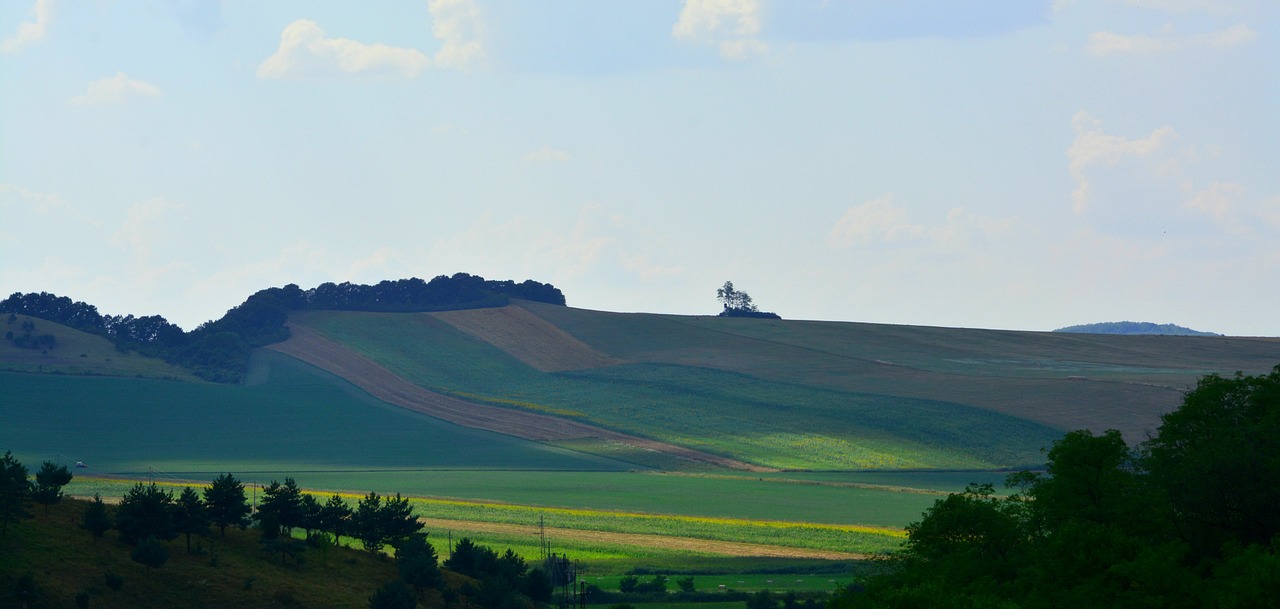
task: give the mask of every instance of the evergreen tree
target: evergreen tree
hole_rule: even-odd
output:
[[[398,492],[394,498],[386,497],[381,509],[379,517],[383,538],[396,549],[396,555],[399,555],[400,546],[412,535],[421,530],[425,526],[413,513],[412,506],[407,498],[402,498]]]
[[[185,487],[177,500],[175,514],[175,524],[177,532],[185,535],[187,553],[191,554],[191,535],[206,536],[211,528],[205,505],[196,491],[190,487]]]
[[[248,523],[248,519],[251,509],[245,493],[243,484],[228,472],[216,478],[209,487],[204,490],[204,500],[209,521],[220,529],[221,536],[225,537],[226,526],[237,526],[243,529]]]
[[[418,605],[417,598],[407,584],[399,579],[385,585],[369,598],[369,609],[413,609]]]
[[[420,592],[425,589],[429,588],[440,589],[443,585],[443,577],[439,568],[438,557],[433,547],[426,539],[426,534],[416,533],[406,538],[398,551],[397,566],[401,579],[415,588]]]
[[[366,497],[359,502],[352,518],[352,535],[361,541],[362,547],[371,553],[377,553],[385,546],[386,538],[383,526],[382,499],[377,493],[371,491]]]
[[[146,566],[148,574],[152,568],[158,568],[167,562],[169,558],[169,551],[163,542],[152,536],[150,536],[139,542],[132,552],[130,556],[133,561],[138,562]]]
[[[341,535],[348,533],[353,516],[353,510],[339,495],[335,494],[322,506],[319,518],[319,528],[334,535],[334,544],[340,544]]]
[[[112,520],[100,495],[95,493],[93,501],[86,507],[82,519],[82,527],[90,532],[94,536],[95,541],[103,536],[108,529],[112,528]]]
[[[3,522],[0,534],[7,534],[9,521],[31,517],[26,508],[31,499],[32,486],[28,478],[28,470],[7,450],[5,454],[0,460],[0,518]]]
[[[264,532],[264,536],[269,535],[274,539],[276,531],[268,531],[272,528],[282,529],[287,534],[292,528],[302,526],[304,519],[302,493],[292,478],[286,478],[283,486],[273,479],[270,485],[263,489],[263,495],[259,504],[256,517]]]
[[[154,483],[147,485],[137,483],[123,498],[116,511],[115,526],[122,540],[130,544],[136,544],[150,536],[163,541],[175,538],[178,533],[175,523],[175,514],[176,510],[172,493],[160,490]]]
[[[72,480],[73,476],[66,466],[45,461],[35,476],[35,487],[33,493],[33,498],[44,506],[44,514],[48,515],[49,506],[60,501],[63,497],[62,488]]]

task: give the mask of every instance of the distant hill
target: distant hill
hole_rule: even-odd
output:
[[[1121,321],[1122,322],[1107,322],[1069,326],[1053,330],[1053,332],[1091,334],[1132,335],[1205,336],[1223,336],[1216,333],[1199,331],[1173,324],[1156,324],[1149,322],[1143,322]]]

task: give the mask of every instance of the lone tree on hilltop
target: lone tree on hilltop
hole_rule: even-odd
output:
[[[753,302],[751,296],[745,292],[736,289],[731,281],[726,281],[722,287],[717,289],[717,299],[723,304],[723,309],[719,316],[724,317],[752,317],[780,319],[777,314],[769,312],[761,312]]]

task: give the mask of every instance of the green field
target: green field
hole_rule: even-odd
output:
[[[0,443],[31,463],[54,458],[85,462],[93,473],[143,473],[156,469],[179,477],[208,476],[230,470],[244,477],[260,472],[346,472],[353,483],[361,478],[350,474],[372,470],[425,470],[445,468],[521,470],[626,470],[631,465],[493,433],[461,427],[379,402],[340,379],[272,351],[256,355],[255,385],[235,386],[144,379],[0,373],[0,385],[6,398],[0,402]]]
[[[845,391],[761,379],[740,373],[688,365],[635,364],[553,374],[539,372],[502,351],[428,315],[309,312],[300,322],[368,357],[411,382],[436,391],[505,406],[521,404],[532,410],[567,412],[592,423],[781,469],[816,469],[983,468],[1035,464],[1058,432],[1042,425],[952,402]]]
[[[26,321],[35,325],[31,335],[52,335],[55,340],[54,347],[46,349],[17,348],[11,341],[0,339],[0,371],[29,372],[55,374],[155,378],[202,382],[189,372],[158,359],[144,357],[135,353],[118,351],[107,339],[44,320],[24,315],[15,315],[13,321],[9,323],[7,313],[0,322],[0,335],[11,331],[18,335],[23,333],[22,326]]]

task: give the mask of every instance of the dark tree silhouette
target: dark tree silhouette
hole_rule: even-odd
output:
[[[31,499],[32,486],[28,478],[28,470],[8,450],[0,460],[0,518],[3,522],[0,534],[6,534],[10,520],[15,520],[32,517],[26,509]]]
[[[57,465],[46,460],[35,476],[35,487],[33,493],[33,498],[44,506],[45,515],[48,515],[49,506],[60,501],[63,497],[62,488],[72,480],[73,476],[69,469],[64,465]]]
[[[237,526],[243,529],[249,523],[248,519],[251,509],[245,493],[243,484],[231,474],[227,473],[220,476],[213,481],[210,487],[206,488],[203,493],[206,506],[206,512],[210,522],[219,528],[221,536],[225,537],[226,526]]]
[[[81,526],[90,532],[96,540],[104,536],[105,532],[112,528],[112,519],[108,512],[107,508],[100,495],[95,493],[93,501],[89,503],[84,512]]]

